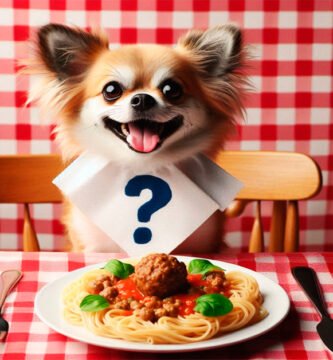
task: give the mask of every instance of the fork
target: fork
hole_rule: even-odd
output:
[[[4,340],[8,332],[9,326],[7,321],[3,318],[1,314],[2,312],[2,307],[4,302],[6,298],[9,293],[20,279],[21,279],[22,275],[22,273],[18,270],[6,270],[2,272],[1,271],[0,278],[0,341]]]

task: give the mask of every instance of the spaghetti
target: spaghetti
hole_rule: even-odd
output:
[[[133,309],[127,310],[110,306],[98,311],[83,311],[80,307],[82,300],[90,294],[89,286],[95,279],[110,275],[109,271],[105,269],[96,269],[85,273],[82,277],[70,284],[64,289],[63,298],[65,319],[72,324],[85,327],[96,335],[135,342],[144,342],[158,344],[171,344],[196,342],[209,339],[216,335],[231,332],[257,322],[264,318],[268,314],[262,306],[263,300],[257,281],[251,276],[242,272],[236,271],[224,272],[226,286],[225,294],[232,304],[232,310],[221,316],[206,316],[194,310],[194,306],[198,296],[193,289],[203,288],[204,276],[200,274],[194,275],[189,274],[188,277],[191,287],[186,293],[172,296],[174,303],[178,304],[177,316],[162,316],[152,321],[148,321],[137,315],[139,310],[133,311]],[[138,297],[140,293],[133,285],[130,290],[131,300],[135,299],[136,303],[140,303]],[[126,280],[120,280],[116,285],[120,289],[130,282],[132,275]],[[146,297],[141,294],[141,301],[151,300],[151,297]]]

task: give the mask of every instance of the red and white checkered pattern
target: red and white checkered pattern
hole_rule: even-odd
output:
[[[301,249],[319,248],[328,250],[333,248],[332,238],[333,234],[333,153],[332,95],[332,82],[333,0],[224,0],[109,0],[0,0],[0,154],[29,153],[46,153],[57,151],[50,134],[50,126],[41,127],[37,109],[23,106],[29,82],[28,78],[17,78],[15,74],[15,60],[27,56],[27,39],[38,26],[51,22],[74,24],[84,27],[99,25],[107,30],[112,48],[126,43],[149,42],[173,45],[177,40],[178,36],[191,28],[204,28],[230,21],[238,22],[244,29],[246,43],[252,44],[254,57],[249,71],[257,91],[248,96],[247,107],[248,117],[246,123],[239,127],[239,133],[229,145],[229,149],[256,150],[280,150],[304,152],[314,157],[323,170],[324,189],[316,198],[301,206]],[[34,207],[36,224],[43,249],[58,249],[62,246],[60,225],[58,221],[59,209],[52,206],[44,205]],[[22,224],[22,210],[12,206],[0,206],[0,248],[19,248],[21,243],[16,240]],[[243,246],[248,243],[251,212],[245,218],[232,222],[227,240],[234,246]]]
[[[101,254],[45,253],[0,252],[0,272],[6,269],[13,268],[21,269],[24,275],[14,292],[8,299],[4,308],[4,315],[10,324],[10,330],[6,342],[0,344],[0,356],[4,360],[52,360],[71,359],[75,360],[94,359],[98,360],[109,359],[160,359],[162,354],[136,354],[120,351],[101,348],[76,341],[59,334],[48,328],[33,312],[34,300],[36,293],[45,283],[55,280],[68,272],[84,266],[105,261],[115,257],[115,254]],[[333,314],[333,253],[318,253],[278,254],[259,254],[255,255],[244,253],[236,256],[226,255],[216,255],[213,259],[237,264],[251,269],[261,273],[282,286],[289,295],[291,302],[291,310],[286,319],[276,328],[264,335],[241,344],[209,351],[184,354],[181,358],[192,359],[301,359],[333,359],[332,353],[327,350],[316,332],[316,325],[321,319],[291,275],[290,269],[295,266],[311,266],[316,271],[322,286],[329,312]],[[179,354],[169,354],[161,358],[167,359],[179,358]]]

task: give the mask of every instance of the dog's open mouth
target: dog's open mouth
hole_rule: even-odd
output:
[[[106,128],[110,130],[123,141],[127,143],[132,150],[142,153],[149,153],[159,148],[165,139],[167,138],[177,131],[183,125],[183,116],[179,115],[166,122],[162,123],[146,119],[141,119],[126,123],[120,123],[107,117],[103,118],[103,121]]]

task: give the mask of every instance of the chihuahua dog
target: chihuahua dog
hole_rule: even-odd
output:
[[[86,150],[102,155],[116,164],[146,170],[169,164],[173,164],[202,152],[211,152],[222,146],[234,128],[237,119],[243,112],[242,97],[246,83],[243,68],[245,53],[240,29],[236,25],[228,24],[203,31],[194,29],[179,39],[177,46],[169,47],[158,45],[129,45],[110,50],[107,37],[99,31],[86,32],[80,29],[57,24],[50,24],[40,28],[37,35],[32,56],[24,64],[24,72],[35,76],[28,102],[37,102],[46,116],[54,121],[56,135],[65,162],[70,161]],[[74,205],[67,201],[65,209],[64,222],[73,251],[121,252],[117,245],[87,219]],[[215,252],[221,243],[221,219],[218,211],[174,251],[178,252]]]

